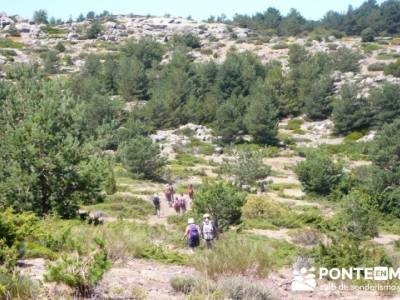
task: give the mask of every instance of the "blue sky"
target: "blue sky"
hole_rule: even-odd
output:
[[[357,8],[365,0],[333,0],[329,1],[321,0],[185,0],[87,0],[71,0],[67,1],[63,0],[0,0],[0,10],[4,11],[10,15],[17,14],[26,17],[32,17],[34,10],[43,9],[47,10],[49,16],[66,19],[71,15],[75,19],[82,11],[85,15],[88,11],[92,10],[98,13],[104,10],[117,14],[126,14],[131,13],[143,15],[149,14],[156,15],[163,15],[167,13],[176,16],[188,17],[190,14],[193,18],[201,20],[206,18],[211,15],[219,15],[224,13],[229,17],[235,13],[248,14],[252,14],[256,12],[263,11],[268,7],[272,6],[278,8],[284,15],[288,12],[290,8],[297,8],[306,18],[316,20],[321,18],[327,10],[346,11],[350,4]],[[384,0],[379,0],[379,4]]]

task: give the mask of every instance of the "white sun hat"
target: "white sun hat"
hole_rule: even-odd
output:
[[[194,224],[195,223],[194,218],[188,218],[188,224]]]

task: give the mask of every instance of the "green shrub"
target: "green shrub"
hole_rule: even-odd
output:
[[[247,185],[251,186],[256,184],[257,180],[263,179],[270,175],[271,171],[271,167],[264,164],[263,160],[264,156],[261,151],[234,150],[232,154],[233,158],[225,160],[222,168],[225,173],[229,174],[235,178],[235,183],[240,186]]]
[[[58,258],[58,254],[56,253],[50,249],[38,243],[34,242],[28,242],[24,245],[25,247],[25,252],[24,257],[29,258],[45,258],[51,260],[55,260]]]
[[[25,276],[21,276],[16,274],[12,275],[12,274],[0,272],[0,298],[5,300],[12,299],[18,300],[33,299],[38,299],[40,288],[38,283],[33,281],[29,278]]]
[[[189,147],[192,149],[199,149],[199,154],[206,155],[212,155],[214,152],[214,147],[213,145],[196,139],[192,139],[190,142]]]
[[[296,166],[295,171],[304,187],[306,191],[316,193],[322,195],[328,195],[339,183],[343,175],[342,166],[332,161],[332,159],[326,153],[319,151],[310,151],[306,156],[306,160],[298,163]]]
[[[170,284],[174,291],[178,293],[190,294],[194,289],[196,284],[196,279],[192,277],[174,277],[170,279]]]
[[[245,200],[245,194],[241,193],[234,187],[222,182],[206,182],[200,186],[193,201],[193,209],[195,213],[200,214],[209,213],[218,224],[219,228],[224,229],[228,228],[229,225],[236,224],[240,221],[241,213],[241,208]]]
[[[305,122],[301,119],[290,119],[288,122],[287,128],[294,131],[300,131],[301,129],[301,125]]]
[[[272,49],[276,50],[285,49],[289,48],[289,45],[286,43],[279,43],[274,45],[273,44]]]
[[[376,32],[372,29],[372,28],[368,27],[362,31],[361,34],[362,42],[372,42],[374,41]]]
[[[360,139],[364,136],[366,132],[364,131],[352,131],[354,132],[350,132],[344,139],[345,142],[351,142],[356,141]]]
[[[160,156],[160,150],[158,145],[152,143],[151,139],[147,137],[139,137],[123,143],[118,150],[118,155],[125,168],[129,172],[132,177],[137,178],[154,178],[160,175],[160,171],[165,164],[165,162]]]
[[[382,52],[384,53],[379,53],[376,58],[376,59],[381,60],[391,60],[395,59],[400,58],[400,54],[396,53],[390,53]]]
[[[387,75],[392,75],[396,77],[400,77],[400,59],[398,59],[395,63],[391,63],[391,64],[385,66],[384,70],[384,74]]]
[[[264,287],[250,282],[245,278],[238,277],[236,278],[232,278],[226,279],[221,282],[222,288],[224,295],[230,299],[235,300],[244,300],[248,299],[257,300],[272,300],[273,298],[270,292]]]
[[[104,202],[89,206],[85,206],[85,209],[91,211],[102,211],[111,216],[119,218],[142,218],[148,216],[154,212],[153,205],[149,202],[137,197],[115,194],[115,195],[108,197]]]
[[[11,48],[20,49],[24,47],[24,45],[22,43],[16,42],[11,39],[3,38],[1,38],[0,41],[0,48]]]
[[[273,262],[271,253],[269,247],[267,247],[261,242],[254,241],[250,239],[238,236],[232,236],[220,238],[214,246],[213,251],[209,251],[196,255],[192,257],[191,264],[197,269],[213,279],[221,275],[239,275],[252,274],[260,276],[266,276],[272,268]]]
[[[48,25],[46,26],[41,28],[42,31],[47,34],[52,35],[60,35],[65,34],[68,32],[64,29],[55,27]],[[59,51],[62,52],[64,51]]]
[[[352,266],[374,267],[375,266],[390,266],[390,262],[383,249],[370,243],[369,244],[361,243],[350,238],[346,237],[340,237],[338,238],[334,238],[329,245],[319,244],[319,246],[312,250],[312,256],[314,259],[317,266],[322,266],[326,268],[348,268]]]
[[[384,69],[386,65],[387,64],[381,63],[375,63],[368,65],[368,71],[384,71]]]
[[[363,193],[357,192],[353,192],[346,196],[342,200],[343,204],[342,215],[343,228],[346,233],[354,239],[372,238],[378,235],[378,228],[376,222],[378,216],[373,206],[373,199],[369,196]]]
[[[55,49],[60,52],[65,52],[66,49],[63,43],[61,41],[59,42],[55,45]]]
[[[203,158],[197,157],[195,156],[190,154],[180,153],[181,154],[177,154],[174,163],[175,163],[182,166],[190,166],[192,167],[198,164],[207,164],[207,160],[206,162]]]
[[[49,266],[48,271],[45,275],[45,280],[52,282],[63,283],[75,289],[82,296],[89,296],[93,293],[93,289],[97,283],[100,281],[104,274],[110,266],[110,263],[107,257],[107,253],[102,240],[95,240],[98,248],[87,257],[84,257],[76,253],[65,255],[53,265]]]
[[[101,32],[103,31],[103,27],[102,26],[99,22],[95,21],[87,28],[86,37],[89,39],[96,39]]]
[[[23,253],[21,250],[25,241],[31,239],[35,239],[38,227],[38,220],[33,213],[16,213],[10,207],[4,211],[0,213],[0,233],[1,231],[0,240],[0,271],[5,271],[2,269],[12,270],[16,264],[18,258],[20,258]]]
[[[297,219],[297,215],[291,212],[290,211],[287,206],[278,203],[266,197],[262,196],[249,195],[245,204],[242,209],[243,218],[245,222],[245,226],[254,228],[265,229],[280,227],[291,228],[299,227],[300,223]]]

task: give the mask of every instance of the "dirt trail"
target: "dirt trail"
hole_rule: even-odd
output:
[[[135,294],[139,290],[147,296],[146,299],[169,300],[174,300],[187,299],[182,295],[175,295],[170,285],[171,278],[178,276],[190,277],[198,275],[194,269],[185,266],[167,265],[154,262],[150,262],[142,260],[130,260],[122,264],[113,266],[105,275],[99,285],[98,292],[106,299],[136,299]]]

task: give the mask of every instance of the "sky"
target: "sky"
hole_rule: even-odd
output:
[[[82,12],[85,16],[88,11],[94,11],[97,13],[107,10],[114,14],[127,14],[132,13],[140,15],[145,15],[149,14],[153,15],[162,16],[168,13],[174,16],[188,17],[190,14],[194,19],[201,20],[207,19],[211,14],[217,16],[225,13],[229,18],[236,13],[252,15],[251,14],[264,11],[269,7],[274,7],[279,9],[282,14],[286,14],[290,8],[295,8],[300,11],[302,15],[308,19],[317,20],[321,18],[328,10],[333,10],[343,12],[347,10],[348,6],[358,7],[365,0],[333,0],[329,1],[323,0],[67,0],[0,0],[0,11],[4,11],[9,15],[17,14],[24,17],[31,18],[35,10],[44,9],[48,12],[49,17],[53,16],[57,18],[68,19],[71,15],[74,19]],[[379,4],[384,0],[379,0]]]

